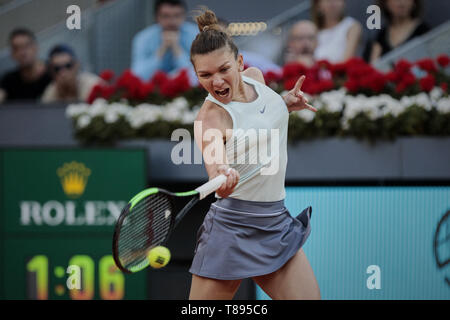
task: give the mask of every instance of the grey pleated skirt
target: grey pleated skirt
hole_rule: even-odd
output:
[[[303,245],[309,236],[311,229],[310,223],[312,208],[307,206],[296,218],[292,217],[285,206],[283,200],[274,202],[258,202],[241,200],[230,198],[220,199],[213,203],[197,233],[197,241],[194,258],[189,272],[196,275],[215,279],[228,280],[244,279],[271,273],[282,267]]]

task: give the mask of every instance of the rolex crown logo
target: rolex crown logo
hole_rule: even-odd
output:
[[[73,198],[77,198],[81,196],[84,192],[88,179],[89,175],[91,174],[91,170],[84,165],[83,163],[79,163],[75,161],[69,162],[71,163],[66,163],[61,167],[57,169],[57,173],[59,177],[65,194],[69,197]]]

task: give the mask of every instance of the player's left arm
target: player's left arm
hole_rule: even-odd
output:
[[[307,99],[301,90],[302,85],[305,79],[305,76],[301,76],[292,90],[287,93],[282,97],[285,102],[289,112],[307,109],[315,112],[318,110],[309,104]],[[265,80],[262,71],[255,67],[250,67],[243,71],[243,75],[247,76],[264,84],[265,84]]]
[[[302,85],[306,77],[303,74],[298,80],[295,85],[293,89],[288,92],[284,95],[282,97],[285,102],[289,112],[302,110],[305,109],[315,112],[318,110],[308,103],[308,99],[304,95],[304,94],[301,90]]]

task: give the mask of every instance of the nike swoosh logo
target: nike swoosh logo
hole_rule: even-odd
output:
[[[265,112],[266,106],[266,104],[262,110],[260,110],[261,115],[262,114]]]

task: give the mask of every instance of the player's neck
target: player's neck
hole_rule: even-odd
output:
[[[234,101],[248,103],[253,101],[257,98],[257,94],[255,90],[252,85],[247,84],[243,81],[241,77],[236,95],[234,96],[232,100]]]

